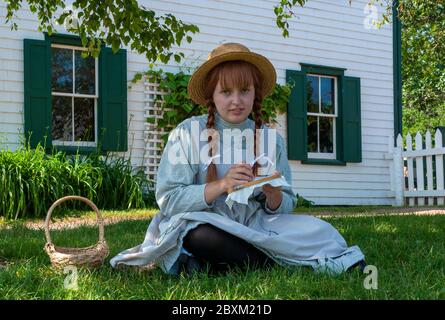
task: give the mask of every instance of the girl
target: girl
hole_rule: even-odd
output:
[[[157,174],[156,199],[160,209],[149,225],[144,242],[115,256],[110,262],[113,267],[118,265],[159,266],[167,273],[176,275],[184,269],[187,273],[202,269],[207,263],[213,271],[223,271],[233,267],[258,267],[276,264],[283,265],[309,266],[318,271],[340,273],[355,266],[365,267],[364,256],[357,246],[348,247],[344,239],[332,225],[320,219],[310,216],[293,214],[295,195],[291,187],[266,185],[256,188],[248,200],[248,205],[234,202],[231,207],[226,204],[227,193],[231,189],[255,178],[259,171],[259,162],[249,165],[250,160],[259,155],[260,144],[267,145],[263,149],[290,186],[292,181],[283,138],[279,134],[271,135],[272,130],[263,124],[261,118],[261,104],[264,97],[272,91],[276,81],[276,72],[271,62],[263,56],[252,52],[242,44],[226,43],[215,48],[204,63],[193,73],[188,86],[189,95],[195,102],[208,107],[208,114],[187,119],[172,131],[166,144]],[[246,140],[244,144],[221,138],[240,136],[240,132]],[[276,141],[264,142],[271,137],[276,137]],[[249,131],[254,138],[249,140]]]

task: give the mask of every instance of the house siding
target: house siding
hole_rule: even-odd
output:
[[[366,17],[364,10],[367,0],[354,0],[351,4],[346,0],[329,1],[311,0],[303,8],[295,7],[298,16],[289,20],[289,38],[283,38],[275,23],[273,8],[278,2],[274,0],[257,0],[253,1],[237,0],[224,1],[210,0],[152,0],[139,2],[148,8],[155,10],[157,14],[170,13],[187,23],[197,24],[201,32],[194,35],[192,43],[184,42],[181,48],[173,47],[175,51],[183,52],[186,58],[180,65],[195,67],[204,61],[211,49],[224,42],[241,42],[252,50],[268,57],[277,69],[277,83],[285,83],[286,69],[300,70],[299,62],[345,68],[345,76],[361,77],[362,144],[362,163],[349,163],[345,166],[336,166],[303,164],[299,161],[290,161],[293,178],[293,186],[296,193],[321,205],[358,205],[393,204],[393,198],[390,189],[389,162],[382,157],[388,148],[388,137],[394,134],[393,87],[393,60],[392,25],[385,25],[380,30],[364,28],[363,22]],[[18,31],[10,31],[8,25],[0,24],[0,142],[12,149],[17,148],[23,128],[23,38],[43,39],[43,34],[37,32],[37,23],[28,10],[24,9],[19,14]],[[145,88],[141,81],[128,90],[129,152],[134,166],[143,166],[145,162],[144,122]],[[145,57],[134,52],[127,48],[128,60],[127,76],[130,81],[137,72],[148,70]],[[278,130],[287,141],[286,117],[282,114],[279,118]],[[180,69],[174,61],[167,65],[157,64],[165,70],[174,72]],[[6,5],[0,1],[0,19],[4,20]],[[384,9],[378,8],[379,15]]]

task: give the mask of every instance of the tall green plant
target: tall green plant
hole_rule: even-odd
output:
[[[62,152],[54,152],[48,155],[43,147],[39,145],[33,150],[28,145],[20,148],[16,151],[0,150],[0,215],[8,219],[15,219],[29,217],[43,217],[52,203],[63,196],[70,195],[80,195],[88,198],[100,208],[107,209],[117,209],[140,208],[157,205],[149,191],[152,182],[146,179],[145,175],[141,170],[135,173],[129,159],[105,156],[94,154],[84,156],[78,155],[68,156]],[[80,208],[85,206],[76,202],[70,202],[66,205],[71,208]]]

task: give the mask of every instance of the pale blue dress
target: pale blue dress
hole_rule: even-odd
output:
[[[290,187],[284,187],[282,203],[275,211],[269,210],[265,204],[265,197],[260,188],[256,189],[248,201],[248,205],[236,203],[230,209],[225,202],[227,194],[222,195],[210,204],[206,203],[204,195],[206,172],[206,163],[196,159],[196,150],[207,143],[207,135],[203,135],[203,141],[193,142],[191,138],[194,129],[199,128],[200,132],[206,128],[207,115],[188,118],[170,133],[157,173],[156,192],[156,199],[160,209],[150,223],[143,243],[120,253],[109,261],[114,268],[119,264],[142,266],[149,264],[157,265],[167,274],[178,274],[179,270],[178,256],[183,252],[190,255],[182,246],[184,236],[192,229],[203,223],[209,223],[252,244],[282,266],[310,266],[316,271],[338,274],[365,257],[357,245],[349,247],[344,239],[332,225],[316,217],[293,213],[297,197]],[[292,184],[290,168],[288,162],[283,138],[277,134],[276,152],[274,156],[277,170],[282,173],[288,183]],[[225,121],[216,113],[215,128],[222,138],[224,129],[254,129],[255,125],[251,119],[247,119],[242,123],[234,125]],[[231,165],[220,159],[213,160],[217,167],[218,178],[222,178]],[[224,150],[221,138],[221,143],[218,150]],[[245,150],[244,143],[240,149]]]

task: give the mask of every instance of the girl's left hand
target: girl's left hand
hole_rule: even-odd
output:
[[[267,207],[272,210],[276,210],[280,205],[282,200],[282,194],[281,192],[282,188],[278,186],[279,187],[275,187],[270,184],[266,184],[262,186],[262,190],[265,195],[266,195]]]

